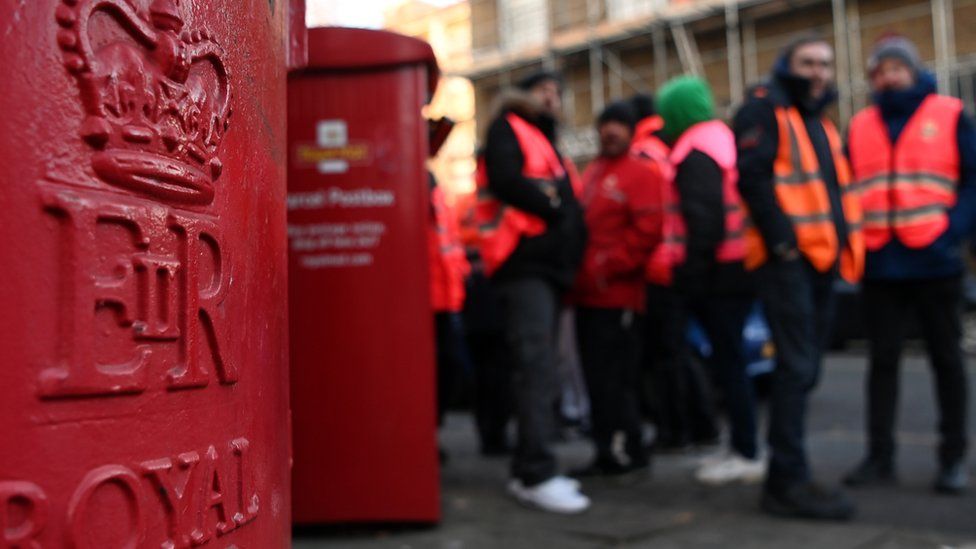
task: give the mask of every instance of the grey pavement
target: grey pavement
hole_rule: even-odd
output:
[[[471,419],[462,413],[451,416],[440,437],[451,458],[442,473],[443,520],[437,527],[358,527],[299,533],[293,542],[296,549],[325,548],[401,549],[656,548],[767,548],[826,547],[832,549],[961,548],[976,549],[976,490],[962,497],[937,496],[929,489],[935,469],[936,413],[930,373],[923,358],[910,356],[903,366],[899,434],[899,487],[853,491],[860,513],[852,523],[840,524],[775,519],[758,512],[758,486],[708,488],[697,485],[691,477],[697,456],[657,456],[652,476],[625,485],[606,481],[587,481],[583,490],[595,501],[588,513],[573,517],[556,516],[519,507],[503,493],[508,461],[479,457]],[[820,387],[811,401],[809,447],[817,478],[834,483],[862,457],[864,441],[862,426],[864,354],[854,351],[830,356]],[[584,465],[591,455],[585,441],[572,441],[559,446],[561,463],[568,468]],[[970,394],[976,394],[976,369],[970,366]],[[970,405],[970,432],[976,424],[975,408]]]

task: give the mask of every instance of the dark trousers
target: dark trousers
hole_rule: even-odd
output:
[[[435,318],[436,363],[437,371],[437,414],[438,426],[442,423],[445,414],[454,401],[459,391],[468,359],[463,334],[462,320],[458,313],[444,312],[437,312]]]
[[[626,436],[626,450],[632,464],[646,463],[647,458],[642,439],[642,426],[638,390],[641,344],[641,320],[632,310],[579,307],[576,312],[577,334],[580,357],[590,400],[593,439],[596,447],[598,462],[609,463],[617,461],[612,452],[613,435],[620,430]]]
[[[525,277],[498,282],[497,289],[501,302],[506,335],[513,361],[518,438],[512,464],[512,475],[528,486],[537,485],[555,476],[557,465],[551,442],[555,433],[555,408],[559,387],[557,372],[556,349],[557,322],[560,304],[558,291],[551,283],[541,278]]]
[[[474,364],[475,376],[475,420],[482,448],[502,448],[508,446],[507,427],[513,408],[511,369],[510,365],[511,359],[504,333],[489,331],[468,334],[467,340]]]
[[[867,380],[869,451],[870,457],[883,461],[892,462],[895,452],[894,428],[899,390],[899,363],[908,319],[913,315],[919,323],[934,374],[940,414],[938,427],[941,438],[939,458],[942,465],[952,465],[964,458],[966,450],[967,377],[961,343],[962,330],[961,313],[963,299],[961,277],[947,279],[908,281],[866,281],[863,286],[863,304],[870,346],[870,360]]]
[[[836,297],[833,289],[836,273],[818,273],[804,258],[791,261],[766,263],[758,272],[758,287],[777,353],[777,365],[772,375],[769,405],[769,444],[771,451],[767,487],[775,489],[810,480],[810,472],[805,447],[806,412],[809,394],[819,381],[824,350],[829,340],[829,333]]]
[[[708,389],[708,380],[696,363],[692,362],[686,336],[688,312],[682,298],[671,288],[649,284],[647,288],[647,312],[645,318],[645,343],[643,353],[643,370],[650,380],[650,390],[644,392],[646,404],[657,430],[656,446],[679,446],[694,442],[713,441],[718,435],[711,395]]]
[[[705,330],[712,348],[710,363],[716,379],[724,394],[727,413],[730,425],[732,449],[744,458],[755,459],[757,455],[757,428],[755,400],[751,381],[747,373],[743,336],[745,322],[752,305],[752,298],[736,296],[714,296],[690,300],[689,308]]]

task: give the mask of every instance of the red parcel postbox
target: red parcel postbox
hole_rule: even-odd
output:
[[[278,548],[291,546],[287,358],[287,243],[285,198],[286,2],[262,0],[33,0],[0,3],[2,93],[0,97],[0,246],[3,268],[0,311],[0,549],[106,549],[216,547]]]
[[[429,44],[389,32],[339,28],[310,29],[308,35],[309,66],[289,77],[288,100],[289,150],[288,210],[290,325],[294,443],[293,499],[296,523],[367,521],[437,521],[440,515],[435,423],[433,332],[427,273],[426,228],[429,212],[426,170],[427,129],[420,112],[436,85],[438,70]]]

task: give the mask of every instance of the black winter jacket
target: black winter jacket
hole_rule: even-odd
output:
[[[807,100],[809,85],[808,81],[787,74],[781,60],[769,82],[763,85],[766,94],[749,93],[750,97],[735,115],[733,127],[737,142],[739,178],[739,190],[753,220],[763,239],[768,250],[791,249],[798,246],[792,224],[781,208],[775,195],[773,167],[779,145],[779,135],[775,112],[775,107],[795,105],[801,114],[819,163],[831,203],[832,216],[841,246],[847,243],[847,230],[831,147],[821,121],[823,110],[835,99],[832,93],[818,101]]]
[[[693,150],[676,168],[676,185],[680,200],[681,213],[687,227],[686,242],[686,261],[675,268],[674,286],[679,292],[690,298],[747,294],[751,292],[750,280],[741,262],[720,263],[715,260],[716,251],[725,238],[725,209],[723,191],[723,173],[718,164],[709,156],[698,150]]]
[[[581,262],[586,239],[586,232],[582,209],[574,193],[568,175],[557,182],[559,200],[557,205],[533,183],[527,180],[522,173],[524,158],[516,136],[505,116],[511,111],[538,127],[554,144],[555,140],[555,121],[537,112],[527,98],[515,95],[506,101],[499,115],[489,127],[483,152],[487,171],[489,191],[501,202],[541,218],[547,223],[547,229],[543,234],[533,237],[523,237],[514,252],[493,275],[493,280],[503,280],[528,276],[541,276],[565,291],[572,286]]]

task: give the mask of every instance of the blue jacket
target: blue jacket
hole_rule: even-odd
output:
[[[949,227],[939,238],[928,247],[920,249],[909,249],[895,238],[879,250],[867,253],[865,280],[912,280],[945,278],[960,275],[965,268],[962,252],[962,244],[976,229],[976,125],[970,117],[964,113],[960,117],[957,133],[961,165],[957,204],[949,211]],[[874,103],[878,106],[889,133],[892,144],[896,141],[909,120],[926,96],[937,92],[934,78],[930,73],[920,72],[917,84],[909,90],[880,92],[873,95]]]

